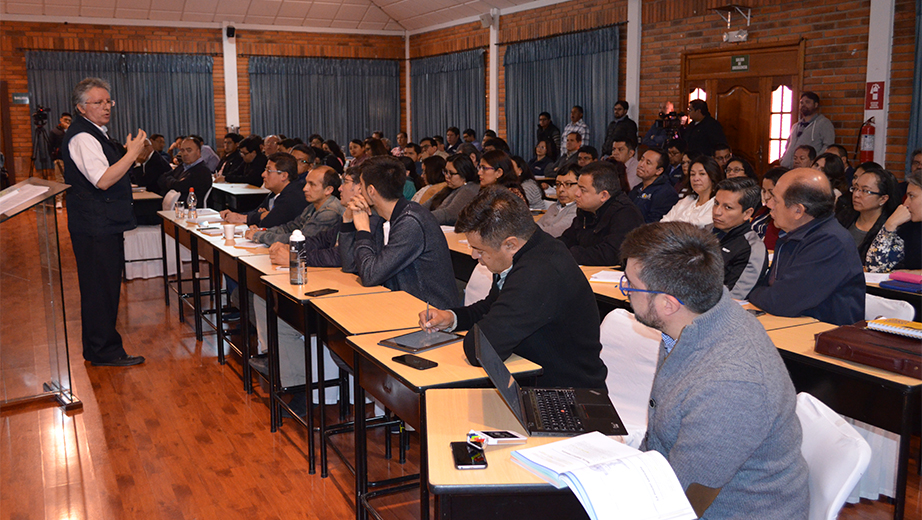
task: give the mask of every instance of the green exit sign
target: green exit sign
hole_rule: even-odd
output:
[[[736,56],[731,56],[731,71],[749,71],[749,55],[738,55]]]

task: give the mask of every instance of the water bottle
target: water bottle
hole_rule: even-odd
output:
[[[305,238],[300,230],[295,230],[291,235],[289,240],[290,250],[289,265],[290,283],[293,285],[303,285],[307,283],[307,267],[306,262],[300,254],[304,246]]]
[[[190,187],[186,202],[186,207],[188,210],[188,214],[190,219],[197,219],[197,211],[196,207],[197,203],[197,199],[194,192],[194,188]]]

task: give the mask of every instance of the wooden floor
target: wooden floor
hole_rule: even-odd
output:
[[[160,279],[136,280],[124,284],[118,323],[128,352],[148,358],[144,366],[125,368],[93,368],[83,362],[80,350],[79,303],[74,261],[63,215],[59,213],[68,332],[75,394],[83,401],[83,411],[67,416],[56,406],[32,405],[3,413],[0,422],[0,519],[287,519],[292,518],[345,519],[354,517],[352,474],[332,455],[330,478],[307,474],[306,433],[289,422],[276,434],[269,433],[265,392],[258,388],[252,396],[243,392],[237,362],[232,359],[224,367],[217,363],[214,334],[197,343],[190,324],[178,322],[175,295],[171,307],[164,306]],[[34,214],[26,213],[0,226],[0,400],[38,393],[49,374],[42,295],[38,288],[38,247]],[[370,434],[372,479],[417,472],[418,440],[412,437],[409,461],[404,465],[384,459],[380,431]],[[418,498],[414,492],[381,499],[385,518],[418,518]],[[841,519],[886,519],[892,516],[892,506],[883,502],[869,502],[844,508]],[[913,461],[906,518],[920,519],[920,481]],[[351,436],[342,436],[337,442],[351,450]],[[327,417],[337,419],[331,406]]]

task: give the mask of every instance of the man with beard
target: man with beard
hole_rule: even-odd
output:
[[[820,113],[820,98],[815,92],[807,91],[801,95],[799,104],[800,120],[792,126],[788,140],[785,152],[781,159],[781,165],[788,168],[793,167],[794,155],[796,149],[801,146],[806,145],[812,146],[817,155],[824,153],[828,147],[835,142],[835,132],[832,122],[826,117]]]

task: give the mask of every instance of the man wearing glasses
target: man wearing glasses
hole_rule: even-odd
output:
[[[236,213],[226,209],[219,213],[226,223],[233,223],[244,224],[266,228],[286,223],[298,217],[308,204],[302,192],[303,183],[297,181],[297,165],[295,157],[286,153],[277,153],[270,156],[263,176],[264,186],[271,192],[257,208],[245,214]]]
[[[262,184],[262,174],[266,167],[268,159],[262,151],[263,139],[257,135],[251,135],[239,142],[238,149],[244,162],[234,171],[224,171],[222,176],[218,176],[214,182],[243,183],[258,186]]]
[[[642,225],[644,221],[641,212],[622,191],[620,178],[624,171],[623,164],[598,161],[581,168],[575,192],[577,213],[570,227],[560,236],[560,240],[565,244],[576,261],[579,265],[606,266],[620,265],[622,258],[620,254],[621,244],[628,232]]]
[[[556,176],[556,189],[557,201],[547,211],[537,223],[540,228],[553,237],[559,237],[571,224],[577,212],[576,200],[577,178],[578,167],[572,166],[565,174]]]
[[[175,167],[172,171],[161,176],[158,181],[161,195],[165,195],[169,190],[174,190],[180,193],[180,200],[185,201],[191,187],[202,199],[203,206],[205,196],[212,185],[212,177],[211,170],[204,162],[202,155],[202,142],[196,138],[190,136],[183,139],[180,146],[181,164]]]
[[[124,349],[122,339],[116,328],[121,286],[121,273],[124,265],[123,232],[137,227],[132,204],[132,190],[128,172],[144,146],[148,134],[139,128],[136,136],[127,135],[124,153],[116,142],[110,139],[107,128],[115,102],[110,97],[111,86],[100,78],[85,78],[75,87],[72,97],[76,112],[61,144],[65,182],[72,187],[67,199],[68,225],[76,261],[81,300],[82,345],[84,359],[96,366],[129,366],[144,363],[144,357],[128,355]]]
[[[669,222],[648,224],[630,233],[621,246],[626,266],[620,289],[629,296],[637,321],[662,332],[659,357],[649,400],[647,433],[640,449],[658,451],[667,458],[698,517],[718,519],[730,518],[805,519],[809,506],[806,463],[801,454],[802,430],[795,412],[795,390],[779,353],[759,322],[732,298],[723,285],[724,271],[719,243],[713,235],[688,223]]]

